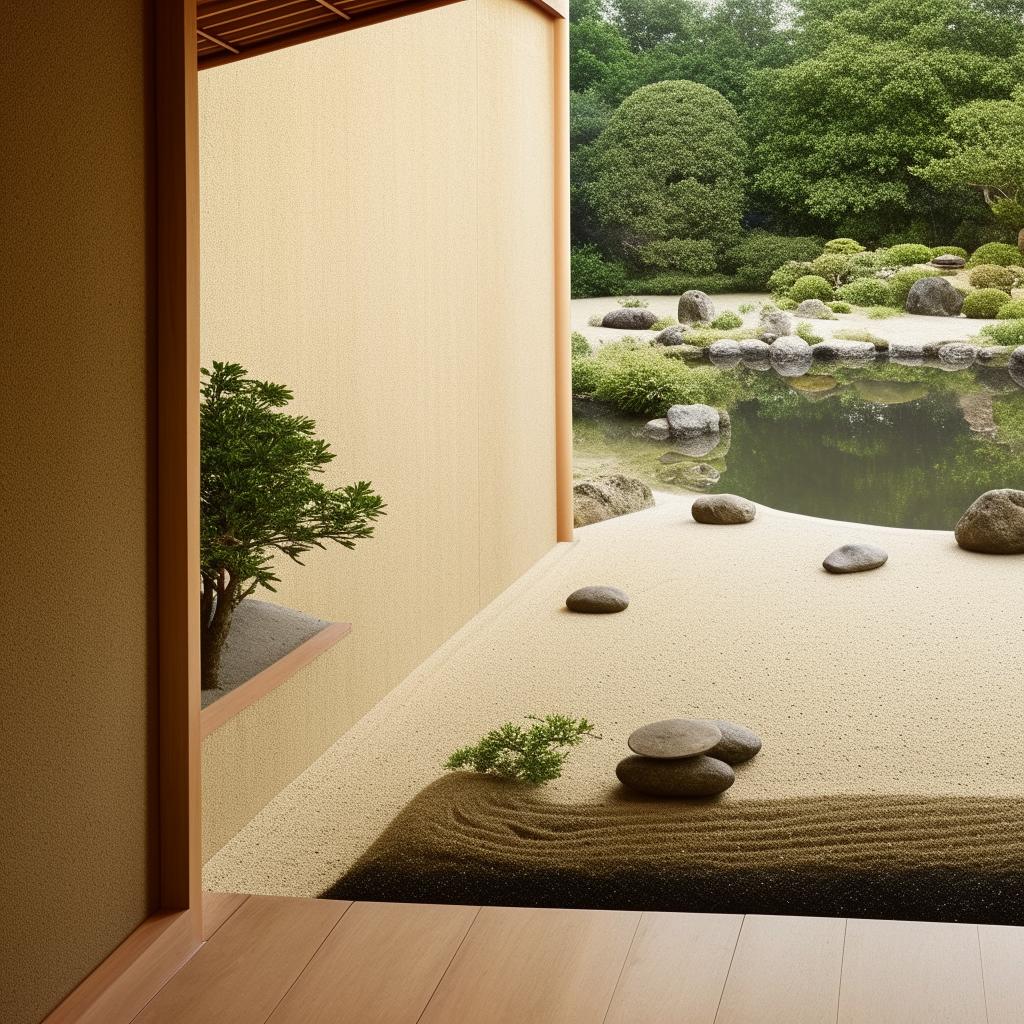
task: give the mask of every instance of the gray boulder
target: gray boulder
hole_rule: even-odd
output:
[[[612,614],[625,610],[629,604],[629,597],[624,591],[616,587],[603,585],[581,587],[568,596],[565,603],[566,608],[574,612],[588,614]]]
[[[932,316],[958,316],[963,308],[964,297],[949,281],[942,277],[930,277],[918,280],[911,287],[905,305],[906,311],[912,314]]]
[[[770,348],[768,344],[761,340],[744,340],[739,342],[739,349],[741,360],[745,363],[765,363],[769,360]]]
[[[756,514],[756,506],[746,498],[731,494],[715,494],[700,497],[695,500],[691,508],[691,515],[697,523],[715,525],[736,525],[748,523],[754,519]]]
[[[691,405],[674,405],[667,410],[666,417],[673,436],[684,437],[712,433],[718,433],[722,427],[720,412],[713,407],[701,404]]]
[[[716,796],[729,788],[735,782],[735,774],[732,768],[722,760],[705,755],[671,760],[632,756],[623,759],[616,767],[616,774],[620,782],[627,788],[646,795],[670,798],[687,798]]]
[[[796,377],[804,375],[811,366],[813,356],[810,345],[801,337],[788,335],[780,337],[773,342],[769,349],[769,356],[772,366],[781,377]]]
[[[715,309],[712,301],[706,293],[698,290],[691,290],[684,293],[679,300],[678,309],[678,319],[681,324],[708,324],[715,318]]]
[[[1018,346],[1010,355],[1008,365],[1008,372],[1010,377],[1019,387],[1024,388],[1024,346]]]
[[[1024,554],[1024,491],[1013,489],[996,489],[984,493],[970,506],[957,523],[955,529],[956,542],[960,547],[971,551],[996,554]]]
[[[707,720],[676,718],[649,723],[634,730],[627,739],[627,745],[634,753],[648,758],[667,759],[690,757],[707,752],[722,741],[722,733],[718,726]]]
[[[722,738],[717,745],[706,753],[733,766],[749,760],[759,752],[762,746],[762,739],[749,728],[724,720],[711,720],[711,724],[717,727],[722,734]]]
[[[654,506],[651,488],[642,481],[628,476],[616,474],[598,477],[577,482],[573,488],[574,526],[581,527]]]
[[[790,335],[793,328],[793,319],[786,311],[775,309],[763,309],[760,314],[759,321],[759,328],[762,340],[769,341],[781,337]]]
[[[648,421],[642,429],[641,434],[645,437],[657,441],[661,441],[668,440],[671,435],[671,429],[666,418],[659,418]]]
[[[977,353],[977,348],[972,344],[965,342],[948,342],[939,347],[937,355],[939,362],[955,369],[967,368],[974,363]]]
[[[740,342],[730,339],[722,339],[712,343],[708,348],[708,356],[712,364],[720,368],[727,368],[735,366],[741,361]]]
[[[887,551],[875,545],[858,542],[844,545],[831,552],[822,563],[827,572],[834,574],[847,574],[871,570],[884,565],[888,558]]]
[[[812,354],[815,359],[833,361],[837,360],[858,361],[874,360],[876,353],[876,348],[869,342],[856,341],[839,339],[829,339],[812,346]]]
[[[808,299],[801,302],[794,312],[796,316],[814,319],[833,319],[834,316],[828,306],[821,299]]]
[[[939,255],[930,261],[932,266],[940,269],[953,270],[957,270],[965,267],[966,263],[964,258],[954,254],[947,253]]]
[[[607,313],[602,320],[602,327],[629,330],[649,330],[658,318],[654,312],[648,309],[638,308],[621,308]]]
[[[681,345],[685,343],[685,336],[687,329],[684,325],[678,324],[667,327],[658,334],[654,343],[669,347]]]
[[[1006,347],[1002,346],[985,346],[978,349],[976,355],[976,362],[988,365],[1007,363],[1009,362],[1010,353]]]

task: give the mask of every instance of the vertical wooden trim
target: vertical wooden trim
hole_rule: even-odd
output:
[[[189,911],[196,945],[202,940],[201,850],[200,839],[199,532],[198,145],[198,90],[196,0],[155,0],[155,85],[157,221],[157,325],[158,541],[160,809],[160,900],[163,911]]]
[[[569,24],[566,18],[553,19],[554,46],[554,189],[555,383],[556,485],[557,517],[557,541],[571,541],[573,537],[572,462],[571,322],[569,118]]]

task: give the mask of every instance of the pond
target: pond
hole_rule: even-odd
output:
[[[644,419],[621,416],[596,403],[578,400],[574,404],[575,473],[578,478],[608,473],[622,473],[641,478],[655,490],[675,492],[732,492],[777,509],[824,518],[898,527],[949,530],[979,493],[997,487],[1024,487],[1024,391],[1013,382],[1005,368],[981,367],[950,372],[934,367],[886,363],[857,368],[831,365],[794,380],[743,367],[721,372],[735,376],[736,400],[729,405],[731,427],[708,452],[709,441],[684,451],[675,441],[655,442],[640,435]]]

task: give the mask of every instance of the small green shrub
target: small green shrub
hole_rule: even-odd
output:
[[[710,326],[714,329],[719,330],[729,330],[741,327],[743,323],[742,317],[735,313],[730,311],[725,311],[720,314],[712,321]]]
[[[828,241],[823,248],[826,253],[836,253],[846,255],[850,255],[865,251],[865,247],[854,239],[845,237],[841,237]]]
[[[596,359],[584,356],[575,356],[571,362],[572,393],[577,396],[589,398],[593,396],[600,379],[600,367]]]
[[[903,243],[892,246],[885,251],[884,258],[889,265],[898,266],[910,266],[915,264],[926,263],[932,259],[932,253],[930,247],[916,243]]]
[[[793,284],[788,293],[789,297],[798,303],[808,299],[817,299],[828,301],[834,298],[833,286],[824,277],[809,274],[801,277]]]
[[[648,308],[649,304],[646,300],[640,298],[628,296],[624,296],[619,299],[619,304],[621,308]]]
[[[543,718],[527,715],[527,720],[535,723],[527,729],[510,722],[488,733],[477,744],[458,749],[446,761],[444,767],[449,770],[468,768],[480,773],[492,774],[502,778],[536,784],[543,784],[560,777],[571,748],[580,744],[586,737],[595,737],[595,726],[584,718],[576,719],[561,715],[549,715]]]
[[[824,341],[824,338],[814,332],[810,324],[805,321],[800,321],[796,326],[795,333],[810,345],[818,344]]]
[[[966,259],[968,255],[967,250],[958,246],[939,246],[931,248],[931,256],[933,259],[939,256],[946,255],[954,255]]]
[[[678,321],[672,317],[665,317],[656,321],[649,329],[653,331],[662,331],[669,327],[677,325]]]
[[[755,304],[747,302],[749,303],[742,303],[738,305],[737,310],[740,314],[748,314],[752,312],[757,308]]]
[[[890,292],[887,282],[874,277],[865,277],[846,284],[837,289],[835,294],[841,300],[857,306],[868,306],[885,304],[889,300]]]
[[[1024,299],[1011,299],[1000,307],[997,313],[997,319],[1004,320],[1020,320],[1024,319]]]
[[[691,275],[663,274],[639,278],[631,278],[626,281],[626,289],[636,294],[655,295],[679,295],[686,291],[696,289],[711,294],[729,293],[736,290],[735,280],[730,276],[716,273],[704,275]]]
[[[1008,346],[1017,346],[1024,345],[1024,320],[1012,319],[982,327],[981,335],[992,339],[992,344]]]
[[[900,270],[888,280],[889,299],[883,305],[904,307],[912,286],[916,281],[930,277],[942,276],[938,270],[914,267]]]
[[[709,326],[704,328],[696,327],[688,331],[686,335],[686,343],[699,347],[706,348],[715,341],[728,339],[733,340],[746,340],[759,338],[760,330],[752,328],[746,328],[723,330],[714,329]]]
[[[1012,269],[994,264],[980,264],[971,270],[969,274],[969,282],[973,287],[981,289],[999,289],[1009,293],[1017,282],[1017,277]]]
[[[736,287],[740,290],[762,291],[769,287],[769,279],[776,270],[789,262],[800,262],[814,259],[822,250],[821,239],[803,236],[794,237],[778,235],[755,229],[747,234],[742,240],[727,251],[722,260],[723,266],[735,275]]]
[[[606,260],[596,246],[586,245],[571,250],[571,285],[573,298],[602,297],[620,294],[625,288],[625,270],[621,264]]]
[[[775,295],[785,294],[800,278],[808,273],[809,262],[788,261],[771,274],[767,283],[768,289]]]
[[[860,329],[842,329],[835,332],[834,337],[838,339],[855,341],[868,342],[872,344],[875,348],[881,351],[887,350],[889,346],[888,341],[866,330]]]
[[[589,356],[591,352],[590,344],[585,336],[579,332],[572,332],[571,337],[571,354],[573,358],[581,356]]]
[[[847,256],[849,266],[848,273],[849,280],[874,277],[877,271],[887,265],[883,253],[877,252],[865,251]]]
[[[838,314],[848,314],[852,312],[852,307],[850,303],[843,301],[835,301],[828,303],[828,305],[832,312]]]
[[[1003,290],[992,288],[984,288],[968,293],[964,300],[963,313],[967,318],[995,318],[1001,307],[1007,303],[1007,294]]]
[[[798,307],[799,303],[787,296],[778,296],[775,303],[778,309],[785,311],[792,311]]]
[[[871,319],[886,319],[898,317],[904,314],[904,309],[886,305],[877,305],[866,308],[866,315]]]
[[[967,264],[971,268],[986,264],[993,264],[1006,267],[1021,263],[1021,250],[1016,246],[999,242],[992,242],[980,246],[971,256]]]
[[[690,239],[674,238],[652,242],[635,250],[637,264],[654,271],[690,275],[712,273],[718,269],[715,257],[715,246],[709,241]]]
[[[835,287],[847,282],[851,277],[851,265],[849,256],[839,253],[825,253],[811,262],[809,269],[811,273],[824,278]]]

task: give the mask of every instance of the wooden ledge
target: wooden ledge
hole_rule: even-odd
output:
[[[204,739],[238,713],[270,692],[337,643],[351,632],[351,623],[331,623],[269,666],[201,710],[200,717],[200,737]]]

